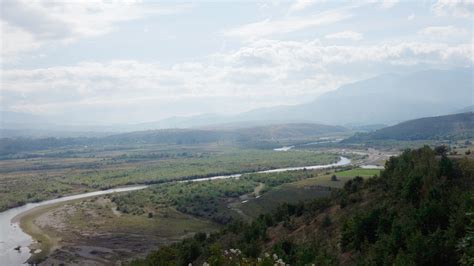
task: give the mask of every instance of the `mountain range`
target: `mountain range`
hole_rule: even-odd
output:
[[[241,120],[249,120],[253,119],[262,120],[273,118],[284,120],[302,120],[328,124],[344,125],[349,124],[392,124],[407,120],[429,116],[444,115],[473,104],[473,75],[472,68],[451,70],[430,70],[403,75],[388,74],[342,86],[336,90],[325,94],[310,103],[293,106],[260,109],[239,115]]]
[[[127,132],[141,130],[172,128],[245,127],[264,125],[288,123],[316,123],[334,125],[343,125],[347,127],[374,125],[380,124],[391,125],[404,121],[423,117],[436,116],[468,111],[473,109],[474,98],[473,94],[474,88],[473,69],[470,67],[445,70],[428,70],[406,74],[387,74],[345,85],[333,91],[324,94],[311,102],[290,106],[279,106],[267,108],[262,108],[230,116],[215,114],[205,114],[187,117],[173,117],[153,122],[134,124],[112,125],[89,125],[67,126],[55,124],[39,116],[6,112],[2,112],[0,125],[2,136],[35,134],[46,135],[52,131],[57,133],[78,135],[82,132]]]

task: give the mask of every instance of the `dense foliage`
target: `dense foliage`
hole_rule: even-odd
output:
[[[341,239],[342,250],[360,253],[359,260],[365,264],[385,265],[389,264],[404,265],[456,265],[460,259],[456,247],[459,241],[466,233],[468,221],[466,215],[468,208],[474,204],[471,197],[474,174],[473,161],[461,160],[451,160],[441,153],[441,158],[435,158],[435,152],[427,147],[417,150],[403,153],[401,156],[392,158],[387,162],[386,167],[380,178],[371,181],[371,188],[383,191],[383,199],[370,209],[356,214],[344,223]]]
[[[294,205],[284,204],[273,213],[261,216],[249,224],[235,222],[219,233],[208,236],[199,235],[151,253],[146,259],[135,261],[132,265],[186,265],[191,262],[206,263],[213,265],[272,265],[278,261],[295,265],[304,265],[312,262],[318,265],[358,264],[363,265],[472,265],[473,258],[472,247],[472,221],[474,169],[474,162],[466,158],[460,159],[449,159],[443,151],[438,156],[433,149],[427,147],[416,150],[408,150],[401,155],[390,159],[380,177],[376,177],[365,181],[361,178],[356,178],[346,184],[333,198]]]

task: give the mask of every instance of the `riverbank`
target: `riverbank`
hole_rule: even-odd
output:
[[[36,264],[46,259],[49,254],[55,249],[59,247],[59,243],[61,239],[59,236],[56,236],[53,231],[40,227],[36,222],[37,219],[49,211],[53,210],[66,203],[67,202],[62,202],[50,205],[44,206],[40,206],[20,214],[11,221],[14,223],[18,223],[23,232],[31,236],[35,241],[28,246],[30,250],[31,256],[28,260],[28,263]],[[48,221],[51,222],[58,222],[56,221]]]
[[[55,240],[46,238],[43,230],[42,232],[30,222],[37,213],[42,213],[45,208],[52,207],[63,202],[78,200],[90,197],[107,194],[130,191],[146,188],[146,186],[132,186],[92,192],[64,197],[36,203],[31,203],[5,211],[0,213],[0,261],[6,265],[20,265],[26,263],[30,257],[30,251],[29,247],[34,243],[32,236],[37,237],[39,241],[43,241],[46,243],[40,252],[35,254],[35,257],[41,257],[50,249],[55,246]],[[21,228],[21,217],[27,217],[23,223],[23,228]],[[38,249],[37,246],[33,246],[34,249]],[[27,232],[22,231],[24,227]]]
[[[118,263],[124,263],[127,259],[139,257],[157,247],[170,244],[191,236],[197,232],[210,232],[217,230],[219,226],[207,221],[187,215],[181,213],[172,208],[162,206],[162,207],[152,210],[153,216],[144,215],[140,216],[118,212],[109,195],[102,195],[84,199],[64,202],[43,208],[39,208],[27,214],[20,218],[22,226],[26,225],[25,230],[30,230],[43,240],[39,245],[43,252],[32,256],[31,261],[37,262],[42,261],[45,265],[72,264],[79,262],[86,265],[108,265]]]

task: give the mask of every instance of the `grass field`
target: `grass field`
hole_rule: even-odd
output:
[[[73,194],[125,185],[159,183],[174,180],[190,179],[199,177],[246,172],[293,166],[300,166],[331,163],[337,160],[337,155],[330,153],[323,153],[308,151],[275,152],[271,150],[263,150],[241,149],[225,146],[210,145],[210,147],[154,146],[148,150],[144,147],[137,147],[126,150],[97,152],[94,156],[91,151],[85,154],[91,158],[78,157],[74,158],[69,157],[16,159],[0,161],[0,211],[30,202],[40,201],[66,195]]]
[[[265,193],[260,197],[251,199],[246,202],[241,202],[234,205],[235,208],[240,210],[247,216],[254,218],[258,217],[261,214],[267,213],[275,208],[281,204],[286,203],[296,203],[317,198],[330,196],[331,192],[330,189],[317,189],[315,188],[303,189],[296,187],[291,184],[284,184],[270,191]]]
[[[470,139],[471,140],[467,139],[465,140],[461,140],[452,142],[449,146],[450,150],[450,154],[457,155],[466,155],[466,151],[470,155],[474,154],[474,140]]]
[[[282,203],[295,203],[312,199],[330,196],[332,188],[342,188],[347,181],[357,176],[368,178],[379,175],[381,170],[377,169],[368,169],[356,168],[351,170],[341,171],[317,171],[308,173],[303,171],[295,171],[292,175],[299,175],[307,177],[296,181],[283,184],[265,193],[259,198],[252,199],[244,203],[236,204],[234,207],[241,210],[246,215],[254,218],[275,208]],[[338,181],[330,181],[333,175],[337,176]]]
[[[357,176],[368,178],[372,177],[375,175],[380,175],[381,169],[370,169],[354,168],[356,169],[346,170],[348,171],[331,172],[327,174],[318,175],[317,177],[314,177],[295,182],[290,185],[300,188],[303,188],[309,186],[322,186],[338,188],[342,188],[345,182]],[[334,174],[338,181],[332,181],[331,179]]]

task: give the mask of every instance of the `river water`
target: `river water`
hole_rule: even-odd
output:
[[[223,175],[196,179],[180,181],[181,182],[193,182],[206,181],[218,179],[235,178],[241,177],[243,174],[258,173],[273,173],[289,171],[301,170],[305,169],[309,170],[318,169],[323,169],[335,167],[343,166],[351,164],[351,160],[345,157],[340,157],[339,161],[335,163],[323,165],[305,166],[298,167],[280,168],[276,169],[245,173],[229,175]]]
[[[272,149],[275,151],[288,151],[296,147],[301,147],[314,145],[332,143],[337,143],[344,139],[320,138],[318,141],[295,145],[288,146],[284,146],[279,148]]]
[[[34,208],[72,200],[107,194],[130,191],[143,189],[148,186],[133,186],[99,191],[63,197],[36,203],[29,203],[25,205],[10,209],[0,213],[0,265],[18,265],[25,264],[30,256],[30,250],[28,246],[33,243],[33,239],[27,234],[22,231],[17,221],[13,221],[15,217]],[[351,164],[351,160],[341,156],[339,161],[335,163],[322,165],[282,168],[255,172],[248,172],[251,173],[273,173],[309,169],[322,169],[348,165]],[[229,178],[236,178],[248,173],[240,173],[242,174],[224,175],[188,180],[179,182],[195,182]],[[21,247],[19,251],[14,249],[19,246]]]

